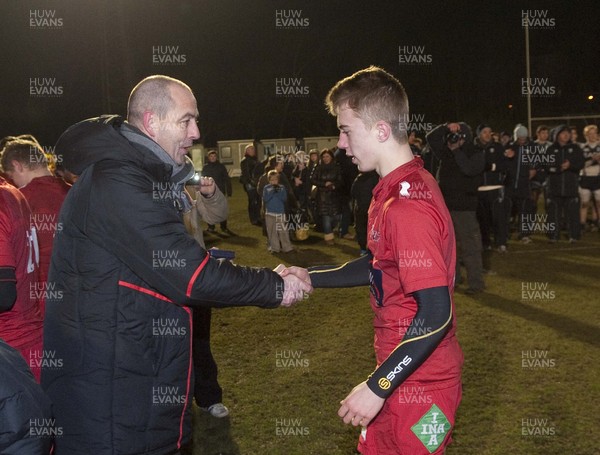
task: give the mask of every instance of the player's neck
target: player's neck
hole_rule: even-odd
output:
[[[377,173],[383,178],[390,173],[399,167],[409,162],[415,158],[407,142],[406,144],[395,144],[387,150],[383,151],[380,155],[379,165],[377,167]]]

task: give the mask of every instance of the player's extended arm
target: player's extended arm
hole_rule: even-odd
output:
[[[14,267],[0,266],[0,313],[11,310],[16,300],[17,293],[16,292],[16,276]]]
[[[369,285],[370,264],[373,258],[370,252],[368,254],[354,260],[345,263],[341,265],[313,266],[308,268],[309,275],[313,288],[332,288],[345,287],[364,286]]]
[[[386,398],[420,366],[431,354],[436,348],[452,325],[452,307],[448,287],[443,286],[419,290],[412,294],[417,303],[418,309],[402,341],[381,365],[375,370],[367,381],[367,385],[371,391],[381,398]]]

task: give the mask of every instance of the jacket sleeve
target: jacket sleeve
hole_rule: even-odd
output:
[[[177,304],[183,305],[232,306],[252,305],[266,307],[278,307],[283,297],[283,279],[270,269],[236,266],[229,261],[213,259],[186,231],[183,223],[167,191],[161,191],[162,186],[136,167],[124,167],[119,163],[101,162],[96,164],[92,178],[90,197],[90,209],[86,217],[83,229],[88,237],[117,258],[153,289]]]
[[[226,220],[228,216],[228,203],[226,198],[217,186],[213,196],[207,198],[198,192],[195,205],[195,209],[202,220],[209,224],[215,224]]]
[[[483,172],[485,165],[485,159],[482,151],[476,151],[468,156],[464,147],[468,147],[466,141],[464,146],[457,149],[458,150],[453,151],[457,165],[464,174],[468,176],[475,176]]]

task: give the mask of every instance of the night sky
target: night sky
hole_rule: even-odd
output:
[[[2,83],[0,136],[33,133],[44,146],[51,146],[68,126],[82,119],[108,113],[125,114],[127,95],[137,82],[150,74],[167,74],[181,79],[192,87],[199,102],[201,142],[210,147],[220,139],[295,137],[336,135],[335,120],[324,111],[323,99],[335,81],[371,64],[380,65],[400,79],[408,92],[413,119],[425,125],[460,119],[474,126],[484,121],[497,130],[512,130],[516,122],[526,123],[526,98],[522,93],[525,70],[525,44],[522,20],[523,9],[546,19],[531,25],[531,77],[540,79],[535,86],[544,94],[533,97],[533,116],[600,113],[600,14],[594,2],[571,4],[567,2],[466,2],[394,1],[182,0],[176,1],[2,0]],[[586,96],[596,94],[591,103]]]

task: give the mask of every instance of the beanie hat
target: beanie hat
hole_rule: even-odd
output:
[[[519,138],[524,138],[528,137],[528,131],[526,127],[521,124],[517,124],[513,132],[513,139],[516,140]]]

